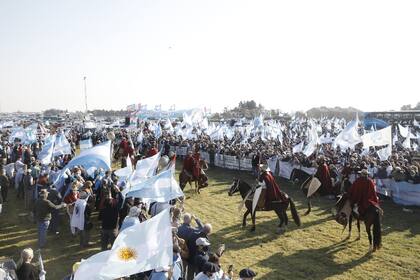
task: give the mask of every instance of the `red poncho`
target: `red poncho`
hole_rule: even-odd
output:
[[[358,204],[358,211],[361,216],[364,215],[369,206],[373,205],[374,206],[379,207],[379,200],[376,191],[375,183],[370,178],[364,177],[359,177],[352,185],[349,191],[349,198],[352,204]]]
[[[189,173],[192,175],[193,175],[194,162],[194,158],[192,156],[188,156],[184,159],[183,164],[183,169],[184,169]]]
[[[330,173],[329,168],[326,163],[322,164],[318,167],[315,177],[316,177],[320,180],[321,184],[320,190],[322,194],[331,194],[333,191],[332,183]]]
[[[200,175],[200,155],[201,154],[197,153],[193,155],[193,171],[192,169],[193,176],[194,178],[198,178]]]
[[[285,196],[281,193],[280,188],[276,182],[274,177],[271,172],[268,171],[261,174],[259,180],[260,182],[264,181],[266,186],[266,190],[265,207],[267,210],[270,206],[271,202],[276,201],[285,201]]]

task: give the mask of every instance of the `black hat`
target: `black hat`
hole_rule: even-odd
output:
[[[256,273],[250,269],[248,268],[244,268],[246,269],[242,269],[239,273],[239,277],[243,278],[247,278],[256,277]]]
[[[205,272],[209,272],[214,273],[219,271],[220,269],[220,267],[219,266],[215,264],[210,262],[206,262],[205,264],[204,262],[203,269],[201,269]]]

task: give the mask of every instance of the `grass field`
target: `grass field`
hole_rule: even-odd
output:
[[[210,238],[213,249],[223,242],[226,246],[226,251],[221,263],[225,268],[232,263],[236,272],[245,267],[250,267],[259,273],[257,279],[420,279],[420,228],[419,209],[414,209],[414,213],[403,212],[401,207],[387,200],[382,203],[385,214],[383,221],[383,248],[371,256],[367,255],[368,243],[366,234],[362,224],[362,240],[354,241],[357,235],[354,228],[352,238],[348,241],[342,241],[346,234],[342,232],[342,227],[332,220],[329,210],[332,202],[322,198],[314,201],[315,206],[310,216],[301,216],[302,226],[298,228],[294,223],[288,209],[289,221],[288,231],[281,235],[276,233],[278,222],[275,212],[257,212],[257,227],[255,232],[250,232],[250,218],[246,229],[241,228],[241,215],[238,211],[239,195],[228,197],[227,192],[234,176],[239,177],[251,183],[253,179],[246,173],[213,168],[208,171],[211,186],[203,190],[200,195],[194,194],[188,185],[186,189],[186,209],[206,222],[212,223],[214,231]],[[78,238],[71,236],[68,226],[67,216],[63,215],[60,236],[49,236],[47,248],[42,251],[48,279],[60,279],[69,273],[74,262],[99,252],[99,227],[96,219],[91,241],[96,245],[88,249],[80,249]],[[21,216],[26,212],[15,197],[15,193],[11,190],[9,202],[3,207],[3,213],[0,217],[0,257],[11,257],[17,260],[21,250],[26,247],[36,248],[37,233],[34,224],[30,223],[27,216]],[[305,199],[297,187],[286,181],[280,180],[281,188],[293,198],[300,214],[305,211]]]

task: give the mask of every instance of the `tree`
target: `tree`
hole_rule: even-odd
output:
[[[407,105],[403,105],[401,108],[401,110],[404,110],[402,111],[407,110],[412,110],[411,105],[409,104]]]

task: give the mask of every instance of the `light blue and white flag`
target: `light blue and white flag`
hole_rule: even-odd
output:
[[[136,168],[130,179],[130,184],[133,185],[137,184],[141,182],[150,177],[155,175],[159,162],[161,156],[160,152],[155,155],[138,161],[136,165]]]
[[[38,156],[38,158],[40,161],[42,165],[47,165],[51,163],[53,155],[56,138],[56,137],[55,133],[54,135],[48,135],[45,141],[43,148]]]
[[[91,167],[102,168],[105,170],[111,170],[111,143],[112,142],[108,141],[97,145],[89,149],[82,151],[79,155],[74,158],[64,167],[70,169],[75,166],[82,166],[86,169],[89,169]]]
[[[61,133],[56,136],[54,149],[53,153],[53,157],[54,156],[66,155],[71,154],[71,146],[64,133]]]
[[[145,222],[134,225],[120,232],[115,241],[109,254],[107,261],[103,266],[99,274],[110,279],[114,279],[131,275],[146,271],[152,270],[161,267],[166,267],[172,265],[173,261],[173,249],[172,232],[170,220],[170,209],[167,209]]]
[[[147,201],[166,202],[179,197],[183,197],[184,195],[178,183],[175,179],[173,175],[173,168],[170,169],[150,178],[145,181],[138,184],[132,186],[130,190],[126,195],[128,197],[136,197],[141,198]]]
[[[79,144],[80,148],[81,152],[82,151],[89,149],[93,147],[91,138],[85,140],[81,140]]]
[[[111,250],[106,250],[108,251],[103,251],[96,254],[92,256],[85,260],[82,260],[80,265],[76,271],[74,275],[74,280],[108,280],[114,278],[100,276],[99,273],[102,268],[106,263],[110,255]]]

